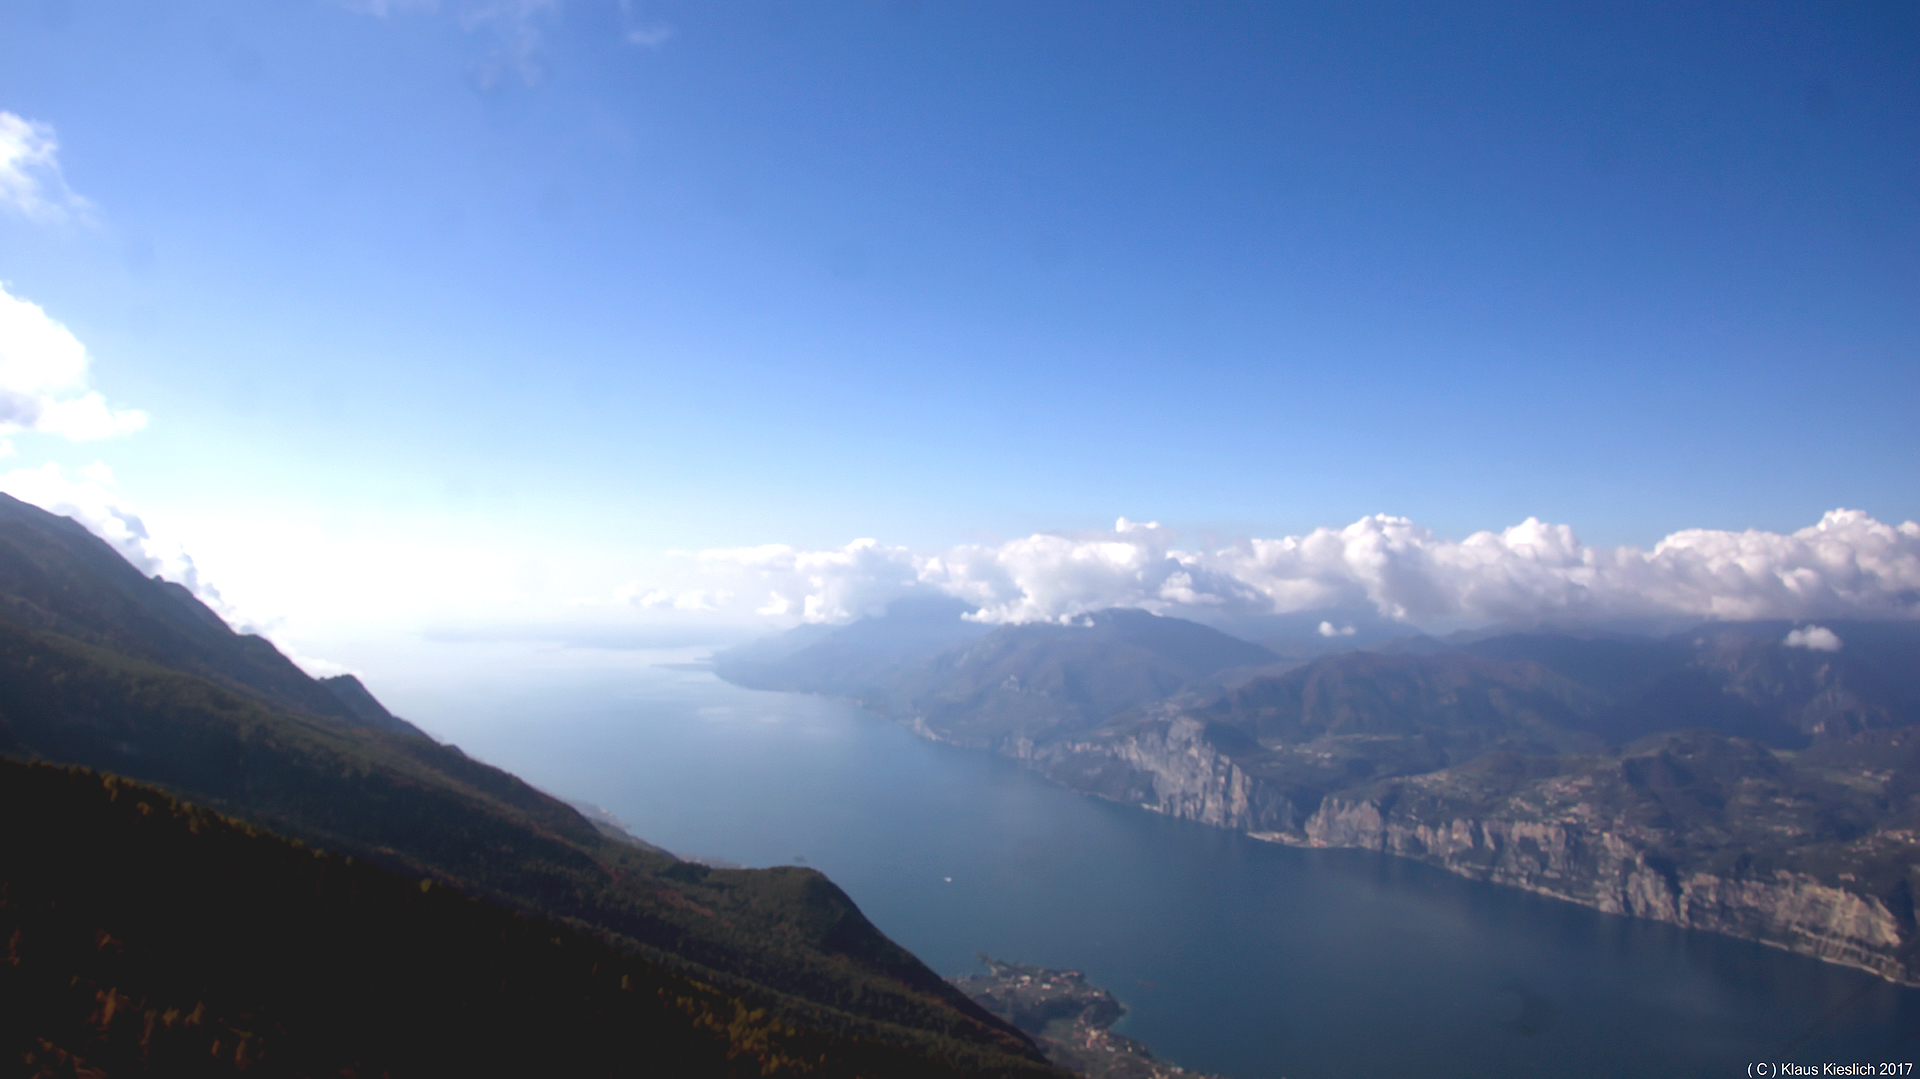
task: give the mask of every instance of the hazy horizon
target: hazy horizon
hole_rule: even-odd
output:
[[[1209,619],[1324,613],[1332,635],[1368,620],[1414,629],[1528,621],[1901,618],[1920,616],[1920,428],[1907,416],[1920,383],[1920,78],[1904,49],[1920,32],[1911,6],[1557,9],[1528,6],[747,5],[521,0],[178,4],[129,10],[46,0],[0,13],[0,490],[84,521],[146,569],[186,583],[239,626],[265,632],[307,667],[417,681],[435,641],[718,644],[808,620],[848,621],[915,594],[964,598],[988,621],[1061,620],[1113,605]]]

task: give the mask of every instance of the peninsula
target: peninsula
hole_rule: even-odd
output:
[[[1105,989],[1087,983],[1082,973],[1005,962],[978,954],[988,973],[952,978],[952,984],[987,1011],[1019,1028],[1036,1042],[1052,1063],[1091,1079],[1171,1079],[1185,1075],[1194,1079],[1217,1079],[1155,1058],[1145,1045],[1110,1031],[1127,1009]]]

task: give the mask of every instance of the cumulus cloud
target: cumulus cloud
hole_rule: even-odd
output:
[[[928,590],[921,578],[920,557],[906,548],[885,547],[870,539],[859,539],[839,549],[807,551],[785,545],[709,550],[693,555],[698,577],[718,582],[713,588],[676,591],[671,605],[685,610],[690,602],[720,601],[721,597],[752,603],[755,613],[770,616],[795,616],[805,621],[840,622],[877,613],[895,599]],[[699,609],[715,609],[716,602]],[[653,606],[668,605],[656,599]]]
[[[100,462],[69,472],[60,465],[51,461],[38,467],[16,469],[0,476],[0,491],[57,515],[70,517],[102,539],[143,573],[180,583],[219,611],[225,605],[216,591],[202,582],[192,559],[175,543],[154,538],[142,518],[121,498],[111,468]]]
[[[1338,530],[1321,529],[1303,537],[1247,541],[1210,556],[1215,565],[1263,593],[1278,611],[1368,604],[1390,618],[1416,623],[1461,618],[1500,622],[1689,616],[1728,619],[1837,615],[1900,617],[1920,614],[1920,524],[1886,525],[1857,510],[1834,510],[1815,525],[1790,534],[1691,530],[1673,533],[1650,549],[1585,547],[1568,527],[1530,519],[1501,532],[1480,532],[1458,542],[1445,540],[1406,519],[1375,515]]]
[[[1322,620],[1319,624],[1317,630],[1320,637],[1327,638],[1352,637],[1356,635],[1357,631],[1356,626],[1348,625],[1336,627],[1331,621]]]
[[[262,621],[248,616],[203,578],[195,562],[178,541],[155,533],[122,496],[110,467],[100,462],[71,471],[51,462],[35,468],[16,469],[0,476],[0,492],[61,516],[69,517],[99,537],[142,573],[180,584],[237,631],[267,637],[300,668],[317,677],[357,672],[333,661],[303,654],[293,648],[280,632],[277,620]]]
[[[0,111],[0,205],[33,221],[51,223],[87,217],[91,204],[68,188],[58,163],[58,142],[52,125],[28,120],[10,112]]]
[[[84,347],[70,331],[34,303],[14,296],[0,283],[0,435],[37,430],[77,440],[105,439],[143,429],[148,419],[143,411],[110,409],[100,394],[87,389],[88,356]],[[11,452],[11,445],[0,441],[0,453]]]
[[[1805,648],[1813,651],[1836,652],[1842,649],[1842,640],[1831,630],[1816,624],[1791,630],[1782,642],[1789,647]]]
[[[1103,607],[1134,607],[1173,614],[1268,614],[1369,608],[1403,623],[1530,623],[1685,617],[1720,619],[1920,616],[1920,524],[1887,525],[1860,511],[1842,509],[1793,534],[1691,530],[1671,534],[1651,548],[1585,546],[1569,527],[1529,519],[1509,528],[1450,541],[1404,518],[1371,515],[1349,525],[1275,539],[1247,539],[1210,550],[1180,549],[1170,528],[1120,519],[1111,532],[1035,535],[1000,543],[922,552],[865,539],[834,550],[805,550],[783,545],[703,551],[693,556],[692,583],[676,589],[631,585],[622,598],[644,606],[719,609],[738,596],[763,615],[833,623],[878,613],[894,598],[942,593],[977,605],[977,619],[993,622],[1068,621]],[[1329,621],[1319,630],[1325,637],[1352,630]]]

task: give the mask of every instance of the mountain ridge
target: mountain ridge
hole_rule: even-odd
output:
[[[804,685],[900,721],[928,738],[1005,754],[1076,790],[1287,844],[1371,848],[1606,910],[1747,937],[1919,985],[1914,897],[1920,890],[1920,750],[1920,649],[1920,623],[1837,621],[1822,623],[1838,645],[1822,651],[1788,644],[1795,622],[1710,623],[1658,637],[1565,631],[1488,632],[1339,652],[1300,663],[1230,666],[1247,652],[1223,649],[1210,673],[1161,684],[1140,677],[1141,657],[1096,633],[1090,626],[1008,627],[897,669],[835,682],[835,671],[760,670],[761,688]],[[1026,710],[1005,706],[1005,691],[1073,664],[1082,682],[1106,679],[1105,707],[1091,717],[1061,692],[1037,694]],[[1003,642],[1068,639],[1073,648],[1017,650]],[[1177,621],[1133,611],[1120,619],[1161,629]],[[970,658],[998,643],[1003,663],[977,664]],[[720,677],[739,680],[723,651],[714,663]],[[805,663],[804,647],[783,662]]]
[[[17,626],[50,632],[208,678],[276,706],[361,723],[353,708],[327,688],[309,677],[262,637],[237,632],[182,584],[144,575],[82,525],[0,493],[0,618]]]
[[[9,942],[0,988],[11,1009],[0,1025],[0,1049],[36,1074],[196,1076],[201,1075],[683,1074],[748,1077],[776,1072],[825,1076],[959,1074],[957,1070],[883,1043],[797,1028],[743,999],[616,946],[585,928],[507,909],[335,852],[324,851],[174,798],[159,789],[90,770],[0,759],[0,820],[38,816],[40,827],[0,829],[0,936]]]
[[[178,798],[414,878],[440,882],[511,911],[560,919],[680,977],[692,978],[792,1028],[883,1047],[934,1070],[968,1074],[1057,1075],[1025,1035],[980,1008],[875,929],[839,887],[811,869],[715,870],[605,834],[577,810],[394,719],[356,680],[324,683],[308,678],[261,638],[234,633],[182,588],[146,577],[79,525],[9,499],[0,503],[0,754],[101,770],[161,786]]]

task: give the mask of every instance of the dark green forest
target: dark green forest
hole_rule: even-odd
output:
[[[3,830],[24,846],[6,856],[7,908],[15,922],[18,977],[74,981],[46,1008],[9,1008],[1,1033],[58,1075],[63,1052],[119,1074],[188,1043],[239,1068],[269,1045],[290,1073],[450,1071],[468,1029],[482,1046],[516,1029],[523,1040],[474,1054],[482,1061],[524,1060],[533,1075],[558,1070],[540,1052],[588,1074],[624,1073],[649,1060],[679,1060],[682,1074],[758,1074],[770,1067],[827,1074],[1059,1075],[1024,1034],[979,1007],[875,929],[837,886],[813,869],[717,870],[603,834],[572,808],[393,719],[373,723],[256,638],[235,633],[178,587],[144,577],[79,526],[0,496],[0,755],[79,767],[151,784],[138,822],[54,807],[54,787],[28,786],[19,765],[9,765]],[[438,942],[377,928],[385,913],[416,927],[430,908],[467,928]],[[284,943],[256,948],[231,935],[188,945],[190,923]],[[220,895],[249,896],[221,919],[180,920],[189,909],[222,909]],[[216,820],[236,838],[185,854]],[[614,970],[646,992],[602,998]],[[662,1057],[614,1028],[660,1032]],[[353,1051],[322,1068],[317,1047],[330,1038]],[[446,979],[419,971],[467,952]],[[317,919],[333,908],[358,912],[324,931]],[[99,793],[132,789],[117,779],[86,778]],[[300,963],[350,954],[355,962],[313,969]],[[126,946],[85,951],[97,931]],[[138,1013],[141,1033],[127,1042],[122,1027]],[[529,946],[560,937],[554,956]],[[387,896],[356,908],[346,895]],[[364,1028],[350,1036],[327,1031],[337,1023]]]
[[[275,1075],[611,1074],[836,1075],[915,1072],[928,1063],[898,1049],[795,1028],[729,994],[616,948],[597,934],[541,917],[517,914],[425,879],[417,881],[350,857],[328,853],[178,800],[158,789],[82,769],[0,760],[0,934],[8,943],[0,978],[8,1008],[6,1053],[30,1074]]]

